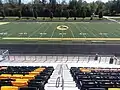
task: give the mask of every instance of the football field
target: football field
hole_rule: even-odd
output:
[[[0,22],[0,36],[1,42],[4,41],[10,42],[13,41],[18,41],[16,42],[23,41],[68,41],[88,41],[120,41],[120,25],[119,23],[111,22]]]

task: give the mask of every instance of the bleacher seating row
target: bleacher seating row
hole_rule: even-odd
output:
[[[92,68],[88,67],[71,67],[70,71],[74,81],[76,82],[76,86],[81,90],[120,90],[120,68],[98,68],[90,67]]]
[[[0,67],[0,90],[44,90],[44,85],[45,85],[52,74],[52,73],[54,70],[54,68],[52,67],[44,67],[46,66],[40,67],[38,67],[34,66],[36,67],[31,66],[27,67],[28,66],[10,66],[6,67]]]

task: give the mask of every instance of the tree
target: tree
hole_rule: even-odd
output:
[[[52,21],[53,17],[53,12],[51,10],[50,14],[50,18]]]
[[[42,4],[45,5],[46,4],[46,0],[42,0]]]
[[[96,12],[96,9],[97,11],[98,6],[95,2],[91,2],[93,3],[90,3],[90,9],[91,15]]]
[[[62,16],[63,11],[60,7],[58,11],[59,15],[59,21]]]
[[[21,19],[22,15],[21,10],[20,11],[19,9],[18,14],[19,19]]]
[[[37,11],[35,6],[33,9],[33,16],[36,20],[38,16]]]
[[[69,16],[69,10],[66,10],[66,20],[68,20]]]
[[[69,9],[72,9],[77,8],[77,0],[71,0],[69,3]]]
[[[74,14],[74,20],[76,20],[76,15],[77,17],[76,13],[77,15],[77,11],[75,7],[74,8],[73,10]]]
[[[103,18],[103,12],[101,10],[99,13],[99,17],[100,19]]]
[[[57,4],[56,0],[49,0],[50,4],[52,9],[55,10],[56,8],[56,4]]]
[[[86,11],[83,11],[82,14],[82,15],[83,20],[86,16]]]
[[[20,6],[21,4],[21,0],[19,0],[18,4],[19,3]]]
[[[86,11],[85,7],[82,7],[82,12],[81,10],[82,16],[83,20],[86,16]]]
[[[5,13],[3,9],[1,12],[1,16],[2,16],[4,20],[5,18]]]
[[[2,5],[2,0],[0,0],[0,5]]]

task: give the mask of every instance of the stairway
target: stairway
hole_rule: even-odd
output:
[[[62,81],[61,77],[60,80],[59,84],[60,82],[58,89],[56,86],[56,81],[59,76],[60,78],[59,72],[62,66],[63,70],[63,74],[64,84],[64,90],[78,90],[78,88],[76,86],[75,82],[74,82],[72,77],[70,73],[70,71],[67,65],[68,64],[58,64],[53,73],[48,81],[48,82],[45,86],[45,90],[62,90]]]

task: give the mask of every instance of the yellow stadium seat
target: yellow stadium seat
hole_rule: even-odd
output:
[[[45,68],[38,68],[33,71],[39,72],[43,71]]]
[[[26,81],[26,82],[30,80],[28,79],[16,79],[16,81]]]
[[[3,86],[2,85],[1,90],[18,90],[18,87],[14,86]]]
[[[9,74],[1,74],[0,77],[0,79],[7,79],[11,77],[13,75]]]
[[[35,76],[39,74],[41,72],[34,71],[33,72],[29,72],[29,75],[34,75]]]
[[[91,72],[91,69],[81,68],[80,67],[80,71],[85,72]]]
[[[12,81],[12,85],[15,86],[19,87],[23,87],[28,85],[28,81],[30,80],[27,79],[16,79],[16,81]]]
[[[23,75],[19,74],[12,74],[14,75],[9,78],[13,79],[22,79]]]
[[[0,76],[11,76],[11,74],[1,74]]]
[[[34,79],[36,75],[25,75],[24,77],[23,75],[23,79],[26,79],[30,80]]]

